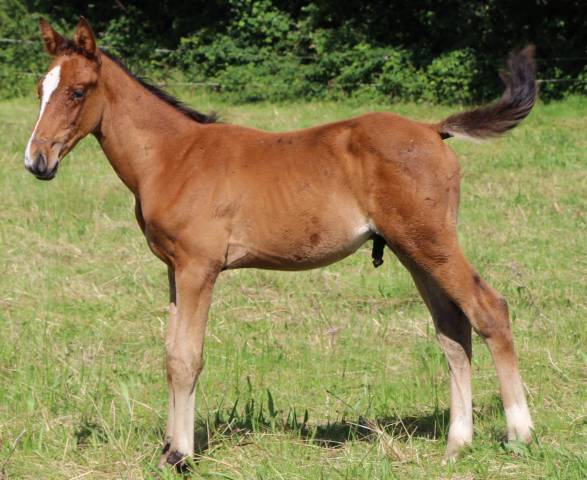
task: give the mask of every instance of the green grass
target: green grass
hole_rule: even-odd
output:
[[[197,434],[203,453],[193,478],[360,479],[385,478],[550,478],[587,478],[587,299],[587,161],[587,99],[572,98],[564,102],[538,106],[527,121],[506,138],[481,145],[450,140],[460,157],[464,174],[460,234],[466,253],[486,279],[509,299],[522,371],[536,425],[537,441],[530,447],[503,445],[505,426],[494,370],[485,345],[476,337],[474,347],[475,444],[455,465],[441,466],[448,420],[448,372],[429,317],[406,272],[387,251],[383,268],[373,270],[368,246],[336,265],[300,274],[245,269],[223,274],[216,289],[207,336],[206,367],[197,388]],[[166,276],[164,266],[151,255],[134,220],[132,198],[112,171],[94,139],[86,139],[68,156],[55,182],[39,182],[23,170],[22,155],[38,109],[33,99],[0,102],[0,203],[0,478],[172,478],[172,473],[156,471],[167,403],[163,342],[166,320]],[[452,111],[444,107],[325,103],[229,106],[209,96],[191,98],[203,110],[215,105],[228,121],[270,129],[293,129],[373,110],[391,110],[423,120],[438,119]]]

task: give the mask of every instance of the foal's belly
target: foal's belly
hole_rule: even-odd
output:
[[[342,259],[356,251],[372,234],[367,216],[347,173],[344,160],[324,151],[322,156],[316,155],[303,159],[303,151],[297,155],[278,153],[270,156],[268,152],[253,168],[241,168],[238,180],[226,181],[222,190],[226,198],[235,199],[232,204],[233,215],[230,220],[230,234],[226,259],[226,268],[238,268],[249,267],[288,270],[301,270],[324,266]]]
[[[285,220],[278,215],[272,218],[268,217],[265,222],[260,222],[240,229],[232,235],[229,243],[226,264],[226,269],[243,268],[258,268],[284,270],[304,270],[324,266],[340,260],[353,253],[373,235],[367,221],[358,215],[350,214],[333,215],[326,207],[323,212],[302,213],[298,216]],[[319,215],[324,212],[331,215]]]

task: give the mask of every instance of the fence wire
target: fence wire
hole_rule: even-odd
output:
[[[160,86],[201,86],[210,87],[213,89],[219,89],[222,85],[217,82],[200,81],[196,82],[179,81],[177,82],[153,82]],[[576,56],[574,57],[558,57],[536,58],[537,63],[547,64],[551,65],[556,62],[574,62],[583,61],[587,63],[587,57]],[[585,82],[580,78],[537,78],[537,84],[562,83],[574,83]],[[25,77],[38,77],[42,75],[42,72],[35,72],[21,71],[20,70],[9,72],[0,72],[0,78],[7,78],[15,75]],[[0,43],[14,44],[37,45],[37,41],[10,38],[0,38]],[[311,59],[318,60],[320,55],[301,55],[289,54],[291,57],[303,60]],[[265,57],[262,55],[249,54],[244,51],[240,58],[248,58],[254,60],[258,60]],[[154,52],[170,55],[178,51],[177,49],[157,48]],[[364,83],[359,86],[374,86],[379,85],[376,83]],[[101,48],[108,50],[112,48],[110,45],[101,45]],[[172,64],[161,64],[165,67],[172,68]],[[504,60],[502,59],[496,59],[495,62]]]

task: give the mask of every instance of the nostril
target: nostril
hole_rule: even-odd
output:
[[[36,158],[33,166],[33,170],[37,173],[39,174],[43,174],[46,172],[47,168],[47,163],[43,154],[39,153]]]

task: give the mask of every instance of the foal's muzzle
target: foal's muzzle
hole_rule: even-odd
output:
[[[26,169],[32,173],[37,179],[46,181],[54,179],[58,169],[59,164],[58,160],[50,170],[48,167],[48,162],[44,154],[38,153],[31,165],[26,165]]]

